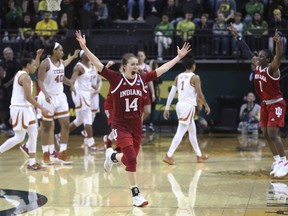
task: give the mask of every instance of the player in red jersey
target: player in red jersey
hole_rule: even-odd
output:
[[[238,41],[239,46],[243,53],[252,58],[250,59],[256,66],[254,77],[254,83],[255,89],[261,101],[260,123],[265,139],[269,145],[271,151],[275,160],[272,165],[272,170],[269,175],[274,175],[274,177],[284,177],[288,172],[288,162],[286,162],[286,156],[282,140],[279,134],[279,128],[284,126],[286,106],[286,103],[280,89],[280,72],[279,68],[281,63],[282,50],[281,49],[281,34],[276,30],[273,38],[276,45],[275,49],[276,53],[274,57],[270,50],[264,49],[259,52],[258,56],[254,56],[247,45],[238,34],[237,30],[232,25],[228,28]]]
[[[80,31],[76,31],[76,37],[81,47],[102,76],[109,81],[111,88],[111,94],[113,98],[112,130],[116,144],[116,148],[120,150],[119,154],[109,147],[106,151],[106,159],[104,163],[104,168],[106,172],[111,172],[113,164],[121,161],[126,167],[127,176],[130,184],[133,197],[133,205],[140,207],[147,205],[148,201],[141,195],[137,185],[136,172],[136,158],[140,148],[142,132],[142,125],[143,103],[144,95],[146,91],[144,87],[144,83],[154,80],[170,69],[186,55],[190,50],[190,45],[185,42],[182,48],[177,47],[178,54],[175,58],[153,71],[138,75],[138,59],[132,54],[125,54],[122,59],[122,64],[123,72],[121,74],[106,68],[100,61],[87,47],[85,37],[82,36]]]

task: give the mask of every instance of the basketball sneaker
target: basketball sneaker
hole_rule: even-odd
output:
[[[29,158],[29,151],[27,147],[26,148],[26,144],[24,144],[19,147],[22,152],[23,152],[25,156]]]
[[[50,160],[55,161],[57,159],[58,153],[55,149],[52,153],[49,153],[50,159]]]
[[[68,165],[74,163],[72,161],[68,160],[67,151],[65,150],[66,151],[59,152],[57,157],[58,161],[59,161],[63,164]]]
[[[139,193],[138,195],[133,197],[133,206],[139,207],[143,207],[147,205],[148,205],[149,202]]]
[[[106,150],[107,149],[112,147],[112,142],[108,137],[108,135],[105,135],[103,138],[103,139],[105,146]]]
[[[271,170],[270,175],[274,176],[278,169],[280,169],[283,165],[283,163],[280,159],[274,166],[272,172]]]
[[[46,165],[52,165],[53,164],[51,160],[50,159],[50,153],[48,152],[44,152],[43,154],[42,163]]]
[[[155,132],[155,129],[153,123],[150,123],[149,128],[149,129],[151,132]]]
[[[44,172],[45,168],[43,168],[40,164],[36,163],[32,165],[27,164],[27,170],[33,171],[42,170],[43,170]]]
[[[163,159],[163,163],[164,162],[170,165],[176,165],[176,163],[173,158],[174,157],[168,157],[167,154],[166,154]]]
[[[206,155],[198,156],[197,157],[197,163],[201,163],[206,160],[208,160],[209,156],[207,153]]]
[[[104,170],[108,173],[110,173],[112,169],[114,163],[111,159],[111,155],[114,153],[117,153],[112,149],[114,148],[108,148],[106,151],[106,157],[104,163]]]
[[[276,172],[274,175],[274,177],[279,178],[281,178],[287,175],[288,171],[288,162],[285,162],[285,164],[281,163],[284,165],[280,166],[280,167]]]

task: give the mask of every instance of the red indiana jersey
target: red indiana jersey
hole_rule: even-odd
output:
[[[256,69],[254,77],[254,83],[255,89],[258,95],[261,100],[269,100],[273,99],[282,98],[282,93],[280,89],[280,76],[277,78],[272,77],[268,72],[269,68],[268,70],[269,67],[264,67],[266,68],[261,69],[261,66],[257,66]]]
[[[107,95],[106,99],[104,103],[104,110],[112,110],[113,108],[113,99],[111,93],[111,86],[109,89],[109,93]]]
[[[113,112],[112,116],[113,116],[112,122],[128,121],[133,124],[132,120],[134,119],[141,120],[143,111],[143,106],[144,96],[147,92],[144,87],[144,83],[157,79],[156,71],[145,73],[140,74],[142,75],[136,74],[136,75],[134,80],[129,80],[123,75],[112,70],[108,69],[105,66],[100,75],[104,77],[109,81],[111,90],[111,94],[113,98]]]

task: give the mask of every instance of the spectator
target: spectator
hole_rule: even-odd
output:
[[[252,50],[259,50],[263,47],[267,47],[268,27],[268,23],[264,20],[263,19],[262,14],[258,12],[255,12],[251,23],[247,24],[246,29],[247,41]]]
[[[108,24],[108,9],[106,4],[103,4],[103,0],[89,0],[84,6],[84,10],[88,12],[90,15],[90,23],[92,28],[106,28]]]
[[[202,55],[204,58],[208,53],[209,45],[212,32],[212,27],[208,22],[208,17],[206,14],[202,14],[200,18],[200,21],[196,23],[196,28],[195,35],[197,35],[197,42],[196,40],[197,46],[194,47],[198,50],[196,51],[198,55]]]
[[[175,5],[175,0],[167,0],[167,4],[164,8],[162,12],[162,15],[165,14],[169,17],[170,22],[174,24],[175,23],[176,23],[181,20],[183,20],[183,18],[181,16],[181,12],[178,6]]]
[[[0,67],[4,68],[5,73],[5,77],[1,80],[1,88],[4,94],[3,105],[3,120],[4,126],[2,129],[9,131],[7,132],[12,132],[12,128],[9,122],[10,116],[10,110],[9,108],[12,94],[13,82],[15,74],[22,68],[20,64],[17,60],[14,59],[14,55],[13,51],[10,47],[6,47],[5,49],[4,47],[3,54],[4,58],[3,59],[0,63]],[[13,135],[13,134],[14,133],[10,134]]]
[[[37,22],[35,32],[39,37],[37,41],[36,39],[35,46],[36,51],[39,48],[52,45],[53,41],[54,43],[56,33],[58,32],[58,25],[56,21],[51,19],[51,12],[45,10],[43,19]]]
[[[242,21],[242,14],[239,12],[238,11],[235,15],[235,22],[232,24],[237,31],[238,33],[241,37],[243,36],[244,26],[244,25]],[[239,56],[239,52],[238,47],[235,40],[232,40],[232,50],[233,56]]]
[[[157,25],[154,31],[155,39],[155,43],[157,44],[157,48],[158,60],[163,60],[163,51],[169,48],[172,42],[172,38],[174,30],[174,26],[173,24],[169,22],[169,17],[165,14],[163,14],[161,23]]]
[[[259,128],[260,128],[259,124],[260,116],[260,105],[255,103],[256,98],[254,93],[250,92],[247,95],[246,99],[246,103],[241,106],[239,116],[240,121],[238,129],[238,131],[243,133],[252,132],[258,132]]]
[[[38,10],[39,18],[42,19],[44,15],[44,12],[48,10],[48,8],[47,1],[45,0],[40,0],[38,6]]]
[[[229,22],[233,20],[236,10],[236,5],[235,0],[218,0],[216,4],[216,14],[223,13],[223,14],[225,18],[225,22]]]
[[[24,50],[28,50],[32,51],[32,47],[33,41],[32,41],[34,34],[35,28],[35,24],[31,19],[31,18],[30,14],[24,14],[23,20],[19,26],[19,31],[22,43],[23,49]]]
[[[250,2],[246,3],[245,6],[245,11],[247,15],[246,16],[244,20],[244,22],[248,23],[251,22],[255,12],[257,12],[261,14],[265,13],[264,12],[264,4],[260,2],[257,0],[250,0]]]
[[[127,8],[127,4],[125,0],[109,0],[107,3],[109,18],[112,20],[119,20],[117,19],[123,20],[127,19],[128,10]]]
[[[9,10],[7,14],[6,15],[5,25],[6,29],[17,29],[18,27],[18,25],[21,21],[23,17],[22,10],[20,6],[19,6],[15,0],[9,0],[8,5]]]
[[[34,16],[37,14],[38,10],[39,1],[37,0],[22,0],[22,7],[23,13],[28,13]]]
[[[135,1],[137,0],[128,0],[128,21],[132,21],[134,20],[133,15],[133,9],[135,4],[137,3],[139,8],[139,17],[136,19],[139,21],[143,21],[144,19],[144,11],[145,9],[144,0],[138,0],[138,2]]]
[[[269,39],[268,44],[269,48],[273,53],[274,51],[274,43],[272,35],[276,34],[275,33],[275,29],[276,29],[281,32],[282,36],[281,38],[282,40],[282,56],[284,57],[286,52],[286,48],[287,40],[285,35],[286,35],[287,22],[284,18],[283,20],[281,12],[279,9],[275,9],[273,12],[273,17],[270,23],[269,28],[270,32],[269,33]]]
[[[228,47],[228,36],[229,32],[227,30],[227,26],[225,22],[225,18],[223,13],[219,13],[217,17],[216,21],[213,25],[212,31],[213,33],[213,40],[214,48],[213,46],[214,51],[214,55],[218,56],[218,55],[220,52],[220,44],[222,48],[222,55],[227,55]]]
[[[150,14],[162,14],[162,10],[161,10],[163,6],[162,3],[163,0],[147,0],[148,5],[150,10]]]
[[[192,11],[187,11],[185,15],[185,19],[178,22],[176,28],[176,34],[180,37],[181,41],[181,43],[189,41],[193,37],[195,29],[195,24],[196,23],[192,22],[193,15]]]

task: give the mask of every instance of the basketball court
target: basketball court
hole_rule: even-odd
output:
[[[23,213],[23,215],[59,215],[64,216],[97,215],[138,215],[163,215],[168,216],[172,215],[223,216],[287,215],[288,178],[274,179],[269,176],[270,168],[272,161],[271,153],[261,137],[251,135],[231,134],[199,134],[199,142],[202,152],[210,154],[209,160],[204,163],[196,163],[196,158],[186,135],[174,156],[176,166],[169,166],[161,161],[167,150],[174,134],[170,132],[154,133],[146,132],[138,159],[137,173],[138,177],[138,184],[144,197],[149,200],[149,205],[144,208],[132,207],[131,193],[125,173],[124,166],[114,166],[111,174],[107,175],[103,170],[104,151],[90,152],[81,147],[83,138],[77,135],[71,135],[69,144],[68,153],[75,164],[63,166],[58,164],[47,166],[45,171],[27,171],[24,163],[27,159],[17,146],[0,156],[0,171],[2,177],[0,181],[0,215],[11,215]],[[41,147],[38,142],[37,161],[41,161]],[[100,136],[95,138],[100,147],[104,146]],[[1,135],[1,144],[7,138]],[[287,147],[287,138],[283,142]]]

